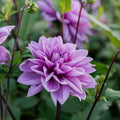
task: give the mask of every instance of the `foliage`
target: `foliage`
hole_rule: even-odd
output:
[[[98,9],[98,17],[93,16],[90,11],[89,17],[91,21],[93,28],[92,27],[93,32],[93,36],[89,36],[89,43],[84,43],[83,48],[89,49],[89,57],[93,57],[95,66],[96,72],[91,75],[97,80],[98,86],[94,89],[86,90],[87,97],[85,101],[79,101],[78,99],[71,96],[69,98],[62,107],[61,116],[61,120],[86,120],[87,115],[93,102],[95,98],[95,91],[100,90],[102,84],[109,66],[115,54],[120,48],[120,17],[119,13],[120,5],[120,0],[102,0],[102,5]],[[44,90],[38,94],[32,97],[28,98],[26,97],[27,93],[28,87],[17,83],[17,78],[20,76],[21,72],[19,69],[19,64],[27,59],[32,57],[31,53],[30,53],[26,47],[31,40],[38,41],[39,36],[44,35],[50,37],[57,33],[57,35],[60,35],[61,30],[52,29],[48,30],[48,25],[40,16],[40,12],[38,11],[34,14],[30,14],[25,11],[23,17],[19,36],[18,43],[20,49],[15,52],[15,57],[13,62],[12,71],[10,75],[11,79],[10,80],[10,89],[9,94],[8,103],[17,120],[53,120],[55,117],[56,111],[55,113],[56,108],[53,103],[50,97],[49,93]],[[90,120],[119,120],[120,116],[120,59],[120,55],[116,61],[110,73],[101,97],[100,100],[95,108]],[[11,18],[11,24],[16,24],[15,18],[16,14],[20,12],[22,7],[24,6],[24,0],[17,0],[18,10],[17,12],[13,3],[8,0],[0,0],[0,11],[5,14],[0,14],[0,26],[8,25],[9,18]],[[70,0],[51,0],[54,4],[54,9],[64,14],[70,10],[70,6],[71,4]],[[7,80],[6,76],[9,69],[9,67],[5,65],[0,65],[0,83],[2,83],[2,95],[5,97],[6,90],[7,86]],[[14,40],[11,34],[4,45],[12,53],[13,46]],[[99,20],[100,16],[105,12],[106,18],[107,18],[105,23],[101,23]],[[8,112],[8,120],[12,120],[11,116]],[[54,34],[49,34],[52,32]]]
[[[71,10],[71,0],[52,0],[52,1],[54,5],[54,9],[59,12],[63,14]]]

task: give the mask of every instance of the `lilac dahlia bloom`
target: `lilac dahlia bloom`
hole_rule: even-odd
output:
[[[93,11],[97,9],[101,4],[101,1],[100,0],[96,0],[95,3],[92,4],[91,7]]]
[[[77,26],[78,19],[80,7],[81,7],[80,2],[77,0],[72,0],[71,6],[71,10],[69,12],[65,13],[64,18],[64,38],[66,42],[73,42]],[[44,19],[45,20],[51,22],[55,21],[56,20],[60,21],[61,23],[62,19],[62,15],[58,12],[57,12],[53,9],[53,5],[51,1],[52,0],[41,0],[43,1],[38,1],[37,4],[42,11],[42,15]],[[86,41],[87,43],[88,39],[86,35],[91,35],[91,30],[90,32],[91,25],[89,20],[87,16],[87,12],[83,9],[82,11],[80,23],[79,28],[79,30],[76,42],[77,42],[78,47],[80,48],[81,46],[82,41]]]
[[[2,44],[7,38],[10,34],[11,30],[16,26],[4,26],[6,27],[1,27],[0,30],[0,44]],[[9,61],[11,58],[9,51],[4,47],[0,46],[0,64],[6,64],[8,59]]]
[[[82,98],[83,100],[87,97],[83,89],[92,88],[94,88],[96,84],[95,80],[88,74],[94,72],[95,70],[96,69],[92,68],[93,65],[89,63],[92,59],[93,58],[87,57],[88,51],[86,50],[80,49],[82,50],[76,50],[76,45],[71,43],[69,43],[63,44],[62,38],[60,37],[48,38],[44,37],[40,37],[39,42],[39,43],[34,42],[32,41],[29,45],[28,47],[34,57],[34,58],[28,60],[20,65],[20,70],[23,71],[22,75],[18,78],[18,82],[27,85],[31,86],[30,87],[28,91],[28,97],[32,96],[38,93],[44,88],[49,92],[50,92],[52,99],[55,105],[57,105],[56,104],[58,100],[60,104],[64,104],[64,103],[70,95],[77,97],[81,100]]]
[[[95,16],[99,15],[98,14],[98,8],[101,4],[101,1],[100,0],[96,0],[94,4],[93,2],[93,5],[91,7]],[[100,21],[104,23],[105,21],[106,23],[106,17],[104,13],[102,16],[101,14]]]

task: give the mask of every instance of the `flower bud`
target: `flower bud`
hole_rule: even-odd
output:
[[[35,2],[31,2],[33,3],[27,8],[27,12],[30,13],[35,13],[36,12],[38,7],[36,3]]]
[[[95,0],[89,0],[88,3],[91,4],[95,3]]]
[[[32,4],[32,0],[26,0],[25,3],[26,6],[31,6]]]

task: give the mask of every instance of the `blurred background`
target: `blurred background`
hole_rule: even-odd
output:
[[[22,19],[22,23],[20,31],[18,43],[19,47],[19,50],[15,52],[15,58],[12,71],[10,83],[10,90],[9,94],[8,103],[17,120],[54,120],[56,112],[56,108],[53,103],[51,99],[50,94],[44,90],[38,94],[32,97],[28,98],[26,97],[28,89],[28,86],[17,83],[17,78],[21,73],[19,69],[19,64],[24,60],[28,58],[32,57],[29,51],[26,47],[31,40],[38,41],[39,37],[43,35],[50,37],[60,34],[61,28],[57,28],[59,23],[55,23],[56,28],[48,29],[48,23],[42,19],[41,14],[40,16],[41,12],[38,8],[38,10],[35,14],[30,14],[25,11]],[[104,79],[109,66],[114,56],[120,48],[120,0],[101,0],[101,4],[94,10],[89,6],[84,7],[92,16],[90,17],[92,26],[93,36],[88,36],[90,42],[86,43],[83,43],[83,48],[89,50],[89,56],[94,58],[94,62],[96,70],[97,71],[91,75],[96,79],[96,81],[100,84],[97,86],[99,91]],[[118,57],[111,71],[100,100],[95,108],[90,120],[120,120],[120,61],[120,56]],[[87,97],[85,101],[80,102],[77,98],[70,96],[66,103],[62,107],[61,116],[61,120],[86,120],[87,115],[94,100],[95,93],[95,89],[86,90]],[[24,7],[25,0],[0,0],[0,27],[7,25],[17,25],[18,23],[20,10]],[[7,79],[5,78],[8,68],[5,64],[0,67],[0,81],[3,81],[2,88],[2,93],[5,97],[6,89],[6,83]],[[11,53],[13,48],[14,43],[14,39],[11,34],[8,39],[4,44],[4,45]],[[8,111],[8,116],[7,120],[12,120],[12,119]],[[112,94],[113,96],[109,95]]]

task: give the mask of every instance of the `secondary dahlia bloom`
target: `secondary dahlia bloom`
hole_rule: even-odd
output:
[[[4,26],[6,27],[1,27],[0,30],[0,44],[4,43],[8,36],[9,36],[11,31],[15,26]],[[7,60],[10,60],[11,58],[11,56],[8,50],[4,47],[0,46],[0,64],[7,64]]]
[[[87,57],[88,51],[86,50],[80,49],[82,50],[76,50],[76,45],[71,43],[69,43],[63,44],[62,38],[60,37],[48,38],[44,37],[40,37],[39,42],[39,43],[34,42],[32,41],[28,46],[29,49],[34,57],[34,58],[29,59],[25,62],[23,62],[20,66],[20,70],[23,71],[22,75],[18,78],[18,82],[27,85],[31,86],[30,87],[28,91],[28,97],[32,96],[38,93],[44,88],[49,92],[50,92],[52,99],[55,105],[57,105],[56,104],[58,100],[60,104],[64,104],[64,103],[70,95],[77,97],[81,100],[82,99],[84,100],[86,97],[85,91],[82,89],[93,88],[94,88],[96,84],[95,80],[88,74],[94,72],[95,70],[96,69],[92,68],[93,65],[89,63],[92,59],[93,58]]]
[[[93,14],[96,16],[98,16],[98,8],[101,4],[101,1],[100,0],[96,0],[95,3],[93,3],[91,7],[93,11]],[[105,21],[106,23],[106,18],[105,14],[102,14],[100,18],[100,21],[104,23]]]
[[[91,7],[93,11],[97,9],[101,4],[101,1],[99,0],[95,0],[95,3],[92,4]]]
[[[81,5],[79,1],[77,0],[71,0],[71,10],[68,12],[64,14],[64,38],[66,42],[73,42],[77,26],[78,18]],[[62,15],[58,12],[55,11],[53,7],[53,5],[51,1],[52,0],[41,0],[43,1],[38,1],[37,4],[42,11],[42,15],[44,19],[45,20],[49,22],[50,23],[57,20],[61,22],[62,22]],[[88,42],[88,39],[86,35],[92,35],[91,31],[90,30],[91,26],[92,27],[89,20],[87,16],[87,11],[86,13],[85,9],[82,9],[81,18],[80,22],[79,29],[76,42],[79,48],[81,48],[81,43],[84,41]]]

